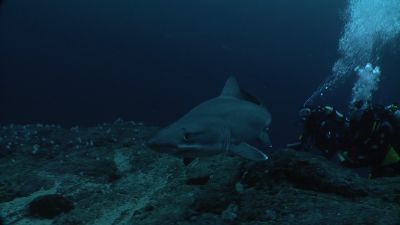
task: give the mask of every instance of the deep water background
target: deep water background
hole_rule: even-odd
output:
[[[170,0],[166,1],[144,0],[137,1],[127,0],[122,1],[90,0],[83,1],[5,0],[0,7],[0,124],[57,124],[67,128],[74,126],[87,127],[118,119],[140,121],[163,127],[175,121],[199,103],[219,95],[227,78],[232,75],[236,77],[242,87],[262,99],[272,115],[270,134],[275,150],[299,136],[301,129],[293,124],[299,119],[298,112],[301,106],[331,72],[332,67],[339,56],[337,50],[344,24],[341,15],[347,4],[345,0],[326,1],[312,0],[285,0],[281,1],[261,0],[248,1],[240,0]],[[382,75],[380,90],[373,95],[375,102],[385,104],[400,100],[398,85],[400,81],[400,54],[392,49],[383,49],[380,61]],[[346,113],[355,74],[319,99],[315,104],[331,105]]]

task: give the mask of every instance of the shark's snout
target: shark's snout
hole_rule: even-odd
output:
[[[147,145],[151,148],[155,147],[156,146],[156,142],[154,138],[151,138],[147,143]]]
[[[162,141],[157,135],[153,137],[147,142],[148,147],[153,150],[162,153],[167,153],[172,154],[176,152],[176,146],[173,145],[164,141]]]

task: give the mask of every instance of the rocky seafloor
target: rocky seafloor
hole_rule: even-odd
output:
[[[224,154],[213,157],[198,159],[185,167],[182,160],[168,155],[159,154],[148,149],[146,142],[159,128],[140,123],[118,121],[90,128],[78,128],[66,129],[52,125],[13,125],[0,127],[0,224],[63,224],[67,225],[110,224],[136,224],[145,225],[152,224],[179,225],[200,224],[208,225],[215,224],[274,225],[283,224],[310,225],[314,224],[351,225],[400,224],[400,178],[385,178],[370,180],[360,177],[351,170],[342,168],[320,156],[288,149],[281,149],[272,154],[268,160],[263,162],[253,162],[228,154]]]

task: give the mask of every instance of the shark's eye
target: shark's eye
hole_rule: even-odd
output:
[[[189,138],[189,133],[185,133],[184,136],[184,140],[186,140],[186,142]]]

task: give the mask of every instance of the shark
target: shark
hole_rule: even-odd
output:
[[[257,139],[269,147],[273,147],[272,146],[267,130],[271,122],[271,115],[261,101],[246,91],[240,88],[235,77],[231,76],[226,82],[221,94],[217,97],[204,102],[195,107],[177,121],[164,128],[149,139],[148,144],[149,148],[157,152],[170,154],[177,157],[184,158],[184,164],[188,166],[195,158],[204,157],[211,157],[226,152],[230,152],[243,158],[255,161],[261,161],[269,159],[263,152],[247,143]]]

